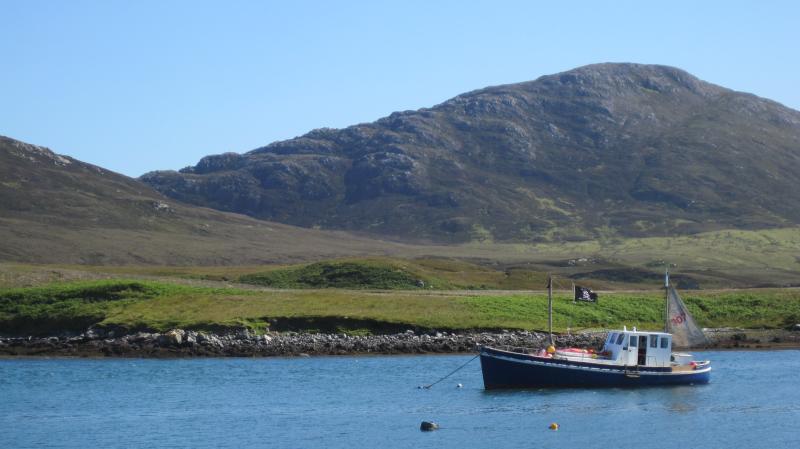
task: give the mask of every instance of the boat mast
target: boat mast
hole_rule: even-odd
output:
[[[549,341],[550,345],[553,345],[552,322],[553,313],[552,292],[552,276],[548,273],[548,281],[547,285],[548,289],[548,319],[549,337]]]
[[[667,333],[669,332],[669,265],[667,265],[665,269],[665,286],[664,284],[665,292],[665,302],[664,315],[665,319],[664,326],[664,332]]]

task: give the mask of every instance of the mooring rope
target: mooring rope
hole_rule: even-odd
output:
[[[421,386],[423,387],[421,388],[428,389],[446,379],[460,370],[466,366],[471,362],[480,356],[480,354],[478,354],[445,376],[433,383],[425,386]]]

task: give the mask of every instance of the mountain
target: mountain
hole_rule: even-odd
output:
[[[290,140],[276,142],[243,154],[227,153],[205,157],[194,166],[178,171],[155,171],[139,178],[165,195],[184,202],[310,228],[354,230],[386,236],[447,242],[482,241],[561,241],[597,238],[679,235],[729,228],[754,229],[796,225],[800,220],[800,195],[794,194],[800,177],[800,113],[765,99],[710,84],[676,68],[654,65],[624,64],[596,64],[522,83],[485,88],[461,95],[431,108],[394,113],[377,121],[341,129],[319,129]]]
[[[359,254],[382,254],[391,244],[335,232],[317,231],[261,221],[240,215],[187,205],[165,197],[139,181],[53,152],[46,148],[0,136],[0,262],[74,263],[87,264],[173,264],[191,265],[238,264],[295,261]]]
[[[681,268],[674,274],[689,284],[706,288],[720,286],[795,285],[800,267],[800,227],[751,231],[723,230],[681,237],[601,239],[594,241],[518,244],[416,245],[373,239],[345,232],[309,229],[258,220],[246,216],[193,206],[166,197],[139,181],[46,149],[0,136],[0,286],[35,283],[45,279],[73,279],[112,275],[185,275],[235,279],[243,273],[263,273],[262,264],[280,264],[349,257],[348,262],[364,263],[363,256],[388,256],[401,258],[392,262],[402,270],[419,263],[448,274],[444,277],[481,285],[512,285],[520,279],[547,272],[600,282],[647,283],[656,279],[667,260]],[[132,268],[79,268],[62,264],[137,265]],[[254,265],[250,267],[197,269],[197,265]],[[484,265],[467,269],[454,259],[464,259]],[[141,269],[143,265],[183,265],[188,267]],[[25,263],[57,264],[33,268]]]

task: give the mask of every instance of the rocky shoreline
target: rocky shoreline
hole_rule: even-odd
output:
[[[157,357],[256,357],[330,355],[472,353],[481,345],[512,348],[540,348],[546,346],[547,333],[522,331],[484,332],[436,332],[418,333],[411,330],[402,333],[383,335],[315,334],[291,332],[256,335],[245,329],[223,333],[214,333],[177,329],[162,333],[141,332],[124,334],[102,329],[90,329],[82,334],[44,337],[0,337],[0,356]],[[706,331],[715,349],[800,348],[800,332],[783,330],[714,329]],[[605,332],[587,332],[555,336],[556,347],[600,347],[605,336]]]

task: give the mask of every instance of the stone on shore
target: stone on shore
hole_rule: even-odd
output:
[[[162,334],[144,332],[126,333],[118,328],[112,333],[102,329],[90,329],[82,334],[69,336],[21,337],[0,336],[0,355],[93,355],[143,357],[246,356],[297,356],[301,354],[318,355],[373,354],[473,353],[483,345],[519,350],[523,348],[536,349],[546,347],[547,334],[527,331],[495,332],[407,332],[383,335],[356,335],[341,333],[271,333],[260,335],[239,330],[218,334],[174,329]],[[748,330],[746,335],[740,329],[708,330],[707,335],[719,347],[745,347],[761,345],[779,344],[783,347],[794,345],[800,346],[800,333],[793,330],[767,331]],[[597,332],[555,336],[556,347],[600,347],[606,334]]]

